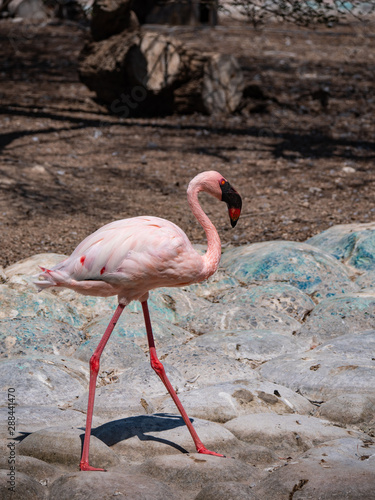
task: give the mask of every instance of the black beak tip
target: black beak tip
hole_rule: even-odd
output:
[[[238,219],[235,220],[231,219],[231,225],[233,229],[236,225],[238,221]]]

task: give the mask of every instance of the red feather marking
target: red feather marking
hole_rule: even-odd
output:
[[[102,275],[105,271],[105,266],[100,270],[100,274]]]
[[[86,256],[82,256],[80,259],[81,264],[84,265],[84,261],[85,263]]]

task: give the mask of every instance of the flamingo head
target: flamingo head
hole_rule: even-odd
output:
[[[226,202],[228,207],[228,211],[232,227],[235,227],[240,216],[242,205],[242,201],[241,197],[238,192],[234,189],[226,179],[222,177],[220,180],[220,187],[222,196],[221,197],[221,201]]]

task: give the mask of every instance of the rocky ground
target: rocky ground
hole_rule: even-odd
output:
[[[1,391],[9,399],[0,406],[2,456],[0,464],[0,497],[6,499],[108,499],[117,498],[206,500],[215,499],[341,499],[364,500],[375,499],[375,317],[374,313],[375,223],[335,226],[304,243],[275,241],[246,245],[224,251],[219,272],[206,283],[178,289],[160,289],[152,292],[149,301],[158,354],[203,443],[211,450],[227,455],[223,458],[197,454],[189,433],[165,389],[149,365],[144,325],[139,305],[131,304],[120,320],[103,354],[96,397],[90,455],[92,466],[105,467],[108,472],[78,472],[85,421],[89,375],[88,362],[116,305],[116,300],[79,296],[70,290],[45,291],[37,295],[32,287],[32,275],[38,272],[38,264],[50,266],[63,258],[58,254],[40,254],[5,268],[1,287],[0,358]],[[16,487],[14,495],[7,490],[13,477]],[[15,462],[15,476],[11,475],[12,458]]]

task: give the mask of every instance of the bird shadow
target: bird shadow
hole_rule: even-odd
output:
[[[159,414],[135,416],[112,421],[104,424],[92,430],[91,435],[96,437],[110,447],[120,442],[137,436],[140,441],[155,441],[169,446],[183,453],[189,453],[186,449],[171,441],[163,438],[154,436],[148,433],[160,432],[169,430],[186,425],[181,417],[176,415],[163,413],[157,413]],[[83,447],[84,434],[80,435],[82,445]],[[194,419],[190,419],[192,423]]]

